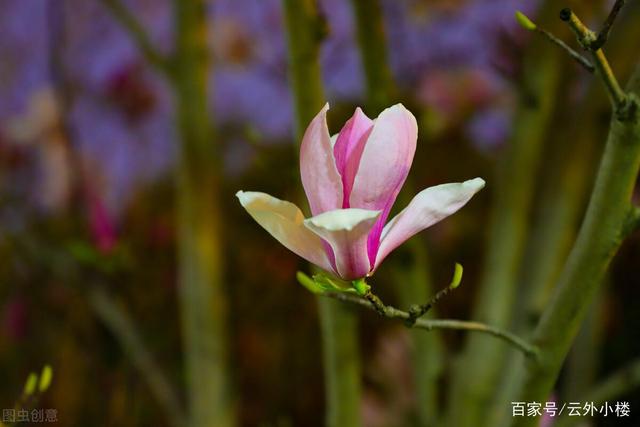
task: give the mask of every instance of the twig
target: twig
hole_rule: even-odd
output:
[[[119,21],[123,28],[128,32],[132,39],[148,62],[160,71],[165,72],[169,72],[169,60],[156,49],[151,41],[147,32],[139,21],[121,0],[99,0],[104,6],[110,10],[114,18]]]
[[[441,329],[449,329],[473,331],[489,334],[501,339],[517,348],[521,351],[528,357],[537,357],[538,352],[537,348],[519,337],[509,332],[478,322],[449,319],[417,319],[412,327],[428,330]],[[380,299],[369,291],[365,297],[366,299],[347,293],[329,292],[321,295],[345,302],[356,304],[377,312],[382,316],[393,319],[409,320],[411,316],[410,313],[391,306],[384,305]]]
[[[615,110],[618,114],[623,110],[627,103],[627,96],[620,86],[600,46],[596,48],[596,34],[584,25],[571,9],[565,8],[560,13],[560,18],[567,23],[576,35],[581,45],[587,50],[591,52],[596,70],[598,71],[610,95],[614,105]]]
[[[525,29],[530,31],[534,31],[544,36],[549,41],[559,47],[563,50],[589,72],[594,73],[595,68],[588,59],[583,56],[560,39],[555,36],[549,31],[540,27],[528,18],[525,14],[520,11],[516,11],[515,16],[518,23]]]
[[[535,31],[541,34],[546,37],[549,41],[558,46],[571,56],[575,61],[589,72],[591,73],[595,72],[595,68],[593,64],[586,58],[565,43],[565,42],[558,38],[548,31],[539,27],[536,27]]]
[[[407,326],[413,326],[418,318],[422,317],[425,314],[442,298],[449,294],[453,290],[459,286],[462,278],[463,270],[462,266],[456,262],[453,278],[450,284],[445,288],[441,290],[425,304],[411,306],[409,310],[410,317],[405,322]]]
[[[591,48],[594,50],[600,49],[607,41],[616,18],[618,14],[627,1],[625,0],[617,0],[611,10],[600,31],[597,36],[596,40],[592,43]]]
[[[149,351],[145,346],[132,321],[126,314],[103,289],[96,287],[87,294],[88,300],[95,313],[119,342],[125,352],[129,354],[136,368],[140,371],[152,394],[160,406],[166,412],[170,425],[177,427],[183,425],[185,418],[181,407],[172,387]]]

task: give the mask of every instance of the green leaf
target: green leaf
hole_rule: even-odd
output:
[[[24,388],[23,392],[25,396],[29,396],[33,394],[35,391],[37,386],[38,380],[38,376],[36,373],[32,372],[28,375]]]
[[[526,15],[519,11],[515,11],[515,17],[518,23],[525,29],[531,31],[535,31],[537,28],[536,24],[531,21]]]
[[[38,389],[40,393],[44,393],[49,387],[51,383],[53,374],[51,366],[47,364],[43,368],[40,376],[40,380],[38,385]]]

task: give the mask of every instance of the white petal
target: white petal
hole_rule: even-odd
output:
[[[304,216],[298,207],[292,203],[275,198],[265,193],[257,192],[247,192],[239,191],[236,195],[242,205],[253,218],[267,231],[282,244],[290,250],[308,261],[328,271],[333,271],[321,239],[304,225]]]
[[[450,183],[427,188],[416,195],[406,208],[393,218],[384,228],[382,232],[380,246],[376,257],[375,270],[388,254],[405,241],[417,233],[451,215],[465,205],[471,198],[475,194],[484,187],[485,183],[480,177],[460,183]]]
[[[336,266],[340,277],[346,280],[352,280],[366,276],[370,272],[371,268],[367,252],[367,237],[381,212],[359,209],[339,209],[326,212],[308,219],[304,222],[307,227],[330,244],[335,255]]]

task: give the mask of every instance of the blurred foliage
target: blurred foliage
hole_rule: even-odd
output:
[[[147,65],[109,13],[95,1],[8,0],[0,5],[0,302],[0,364],[3,368],[0,408],[12,407],[33,367],[50,363],[55,374],[46,387],[47,370],[40,373],[38,408],[57,408],[60,425],[166,425],[165,417],[111,331],[103,325],[87,301],[88,290],[98,287],[117,297],[138,326],[146,344],[173,384],[183,384],[181,344],[176,289],[176,233],[172,172],[176,154],[171,98],[162,79]],[[297,156],[291,136],[292,110],[286,75],[286,56],[279,1],[214,1],[206,12],[212,22],[214,63],[212,103],[216,120],[216,142],[222,148],[224,181],[220,201],[224,222],[225,287],[229,297],[232,376],[235,382],[241,426],[322,426],[323,406],[321,353],[315,300],[296,281],[296,272],[306,265],[257,227],[232,196],[238,190],[260,190],[291,201],[298,182]],[[535,2],[462,0],[458,1],[386,0],[383,5],[393,75],[402,101],[420,118],[419,144],[411,175],[416,188],[481,176],[489,183],[473,204],[415,239],[429,248],[434,284],[448,284],[454,262],[465,265],[464,285],[439,304],[441,317],[468,318],[482,262],[494,167],[509,135],[516,94],[522,74],[522,50],[529,46],[530,36],[513,18],[516,7],[535,18]],[[402,326],[362,310],[362,347],[365,389],[362,409],[367,426],[408,425],[417,404],[413,390],[409,332]],[[640,240],[636,234],[624,245],[612,268],[609,285],[598,301],[603,312],[595,377],[601,378],[640,354],[640,280],[636,274],[640,256]],[[340,0],[320,1],[329,31],[322,50],[322,66],[331,108],[330,124],[343,123],[365,98],[348,3]],[[568,59],[552,131],[561,135],[582,102],[595,103],[581,123],[599,141],[606,132],[609,109],[603,94],[587,90],[592,79]],[[624,77],[629,74],[638,51],[640,7],[633,4],[611,38],[610,56]],[[154,41],[166,51],[171,11],[167,1],[137,0],[127,2],[148,28]],[[547,145],[538,181],[543,182],[558,164],[571,161],[572,153],[558,152],[558,137]],[[391,272],[383,267],[370,282],[387,303],[399,305]],[[450,356],[459,350],[462,334],[453,332],[444,335]],[[620,398],[631,401],[632,415],[640,410],[640,390]],[[637,417],[626,424],[609,418],[597,425],[637,425]],[[598,3],[584,13],[600,18],[604,9]]]

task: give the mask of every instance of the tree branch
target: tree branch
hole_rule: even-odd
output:
[[[580,65],[593,74],[595,68],[588,59],[583,56],[549,31],[540,27],[532,21],[524,14],[516,10],[515,17],[518,23],[525,29],[530,31],[534,31],[544,36],[549,41],[562,49]]]
[[[592,44],[592,49],[596,50],[601,48],[607,41],[616,18],[618,14],[627,1],[625,0],[617,0],[611,10],[600,31],[597,36],[596,40]]]
[[[560,18],[567,23],[576,35],[581,45],[587,50],[591,52],[595,67],[602,79],[612,99],[616,113],[622,112],[627,103],[627,96],[620,86],[615,76],[601,47],[597,45],[597,39],[595,33],[585,26],[570,8],[565,8],[560,13]]]
[[[114,17],[128,33],[146,60],[160,71],[164,72],[168,72],[169,68],[169,60],[154,47],[147,32],[139,21],[121,0],[99,0],[111,13]]]
[[[184,413],[174,390],[149,351],[145,346],[131,319],[127,315],[105,291],[98,286],[89,291],[87,298],[90,305],[95,313],[120,344],[123,349],[130,357],[134,365],[140,372],[151,392],[161,408],[165,411],[171,426],[178,427],[184,424]]]
[[[417,319],[411,327],[423,329],[429,331],[437,329],[450,329],[471,331],[489,334],[501,339],[522,351],[527,356],[531,358],[536,358],[538,353],[537,348],[519,337],[509,332],[478,322],[447,319]],[[385,305],[382,302],[376,295],[369,292],[364,299],[353,294],[334,292],[328,292],[321,295],[342,301],[358,305],[377,312],[382,316],[392,319],[408,320],[412,317],[410,313],[391,306]]]

